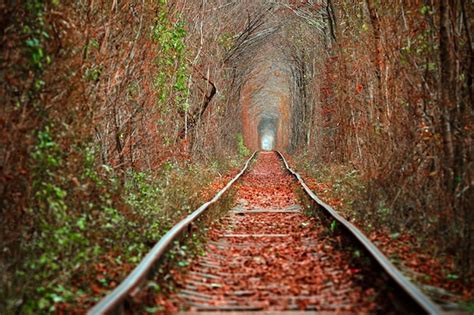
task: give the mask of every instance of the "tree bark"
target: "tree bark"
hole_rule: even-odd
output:
[[[453,192],[454,188],[454,173],[453,169],[454,159],[454,155],[452,115],[456,105],[456,89],[455,62],[453,37],[450,18],[451,0],[447,1],[440,1],[439,5],[440,23],[439,38],[440,78],[439,85],[440,95],[440,106],[442,127],[441,127],[443,139],[444,160],[447,190]]]

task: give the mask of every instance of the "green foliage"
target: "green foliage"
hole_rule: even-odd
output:
[[[74,149],[83,153],[78,162],[82,165],[80,175],[72,181],[64,170],[67,162],[66,157],[57,142],[53,127],[49,126],[37,133],[35,146],[31,154],[34,161],[33,186],[35,200],[28,212],[35,221],[34,225],[37,231],[29,242],[24,243],[23,251],[29,254],[24,264],[17,273],[17,277],[24,282],[33,281],[36,285],[26,292],[24,302],[21,306],[21,312],[25,314],[46,314],[55,312],[59,303],[71,303],[80,295],[87,294],[72,284],[75,279],[81,276],[95,262],[100,260],[109,253],[121,253],[116,259],[117,264],[137,264],[148,251],[169,229],[175,222],[194,209],[203,201],[197,193],[218,172],[213,168],[205,171],[193,164],[170,162],[165,163],[157,173],[128,170],[124,184],[111,167],[104,165],[97,165],[97,152],[93,146],[78,147]],[[185,247],[181,247],[175,253],[178,265],[183,266],[187,265],[187,255]],[[104,287],[109,286],[111,279],[105,276],[99,276],[96,281]],[[88,193],[88,197],[81,205],[77,204],[78,195]]]
[[[147,242],[156,242],[172,224],[172,219],[170,215],[164,211],[162,211],[162,200],[160,200],[163,187],[160,187],[159,183],[153,180],[151,174],[143,172],[134,172],[130,171],[128,175],[129,179],[126,184],[125,188],[126,192],[125,201],[133,210],[139,222],[147,225],[147,228],[143,230],[143,235]]]
[[[470,300],[462,303],[460,305],[465,311],[471,314],[474,313],[474,300]]]
[[[85,70],[84,78],[88,81],[92,81],[97,82],[99,79],[102,72],[102,67],[100,66],[94,66]]]
[[[35,163],[33,167],[32,188],[35,200],[28,212],[36,222],[35,226],[39,228],[29,242],[23,244],[23,251],[30,254],[18,276],[26,281],[30,278],[35,282],[41,284],[35,288],[35,293],[36,299],[29,299],[22,308],[23,312],[28,314],[53,312],[55,303],[66,302],[73,298],[74,294],[67,290],[57,281],[63,277],[61,270],[72,270],[77,267],[89,256],[89,252],[94,249],[84,233],[88,226],[88,218],[85,214],[75,213],[68,207],[67,200],[68,195],[65,178],[61,171],[64,160],[59,146],[55,140],[51,126],[47,126],[37,133],[36,144],[31,154],[32,159]]]
[[[227,32],[225,32],[218,37],[218,42],[221,47],[226,51],[229,51],[234,45],[234,38],[232,34]]]
[[[414,60],[418,64],[423,65],[422,70],[425,72],[437,73],[439,64],[437,58],[432,58],[438,55],[438,42],[433,40],[434,32],[433,28],[426,26],[429,25],[420,21],[419,31],[413,34],[415,36],[406,36],[406,45],[400,49],[400,60],[403,65],[412,65]],[[425,16],[427,20],[431,19],[435,12],[431,6],[424,4],[422,4],[420,8],[420,13]]]
[[[238,133],[236,136],[236,142],[238,154],[242,157],[244,157],[249,156],[251,152],[250,151],[245,145],[244,140],[242,134]]]
[[[188,82],[190,74],[188,72],[188,65],[186,59],[186,47],[184,41],[187,35],[184,22],[180,21],[180,17],[176,17],[177,22],[171,22],[170,16],[166,5],[166,1],[162,1],[159,12],[157,16],[155,25],[152,30],[152,37],[158,46],[158,54],[155,61],[158,68],[157,74],[154,81],[155,88],[159,91],[158,103],[161,107],[171,101],[179,111],[186,111],[189,107],[188,101],[189,93]]]
[[[22,30],[23,33],[26,38],[24,43],[26,49],[26,53],[30,62],[31,68],[39,72],[43,71],[45,66],[51,62],[51,57],[46,52],[44,48],[45,44],[45,41],[49,39],[49,35],[46,28],[44,19],[45,11],[45,1],[41,0],[29,0],[24,4],[29,17]],[[36,88],[41,84],[35,84]]]
[[[378,205],[377,210],[377,215],[385,222],[389,219],[392,213],[392,210],[386,205],[385,201],[381,200]]]

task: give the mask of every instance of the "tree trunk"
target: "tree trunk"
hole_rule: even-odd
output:
[[[453,133],[452,128],[452,118],[451,116],[456,105],[456,93],[455,70],[455,58],[453,48],[453,36],[450,24],[450,17],[451,1],[440,1],[439,7],[440,21],[440,30],[439,34],[440,48],[439,52],[440,64],[440,104],[442,128],[443,143],[445,172],[445,183],[448,191],[453,192],[454,186],[454,174],[453,170],[454,158]]]

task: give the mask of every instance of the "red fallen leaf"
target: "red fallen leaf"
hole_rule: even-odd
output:
[[[359,83],[358,83],[356,87],[356,95],[360,94],[361,93],[363,89],[363,85]]]
[[[100,287],[95,284],[91,284],[90,286],[91,290],[95,293],[93,294],[98,294],[102,292],[103,291]]]
[[[350,268],[348,269],[349,273],[354,274],[358,273],[362,270],[355,268]]]

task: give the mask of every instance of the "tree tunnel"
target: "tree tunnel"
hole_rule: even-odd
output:
[[[285,64],[277,57],[261,61],[257,58],[253,69],[246,78],[240,97],[240,102],[242,107],[243,127],[244,140],[247,146],[253,150],[262,149],[264,150],[285,149],[288,144],[289,120],[290,107],[289,100],[289,82],[288,71]]]
[[[238,102],[240,107],[242,120],[242,132],[246,146],[253,150],[276,150],[287,151],[292,150],[297,146],[297,142],[305,138],[297,135],[304,128],[305,104],[301,104],[301,93],[306,87],[303,79],[308,79],[309,70],[306,74],[301,74],[301,66],[308,68],[306,64],[309,58],[301,60],[301,48],[308,43],[303,43],[302,38],[308,38],[307,21],[285,10],[280,10],[262,5],[261,13],[247,21],[247,34],[240,36],[246,39],[236,45],[233,52],[233,60],[232,65],[238,76],[239,88]],[[251,25],[259,25],[252,29]],[[312,30],[313,35],[318,32]]]

